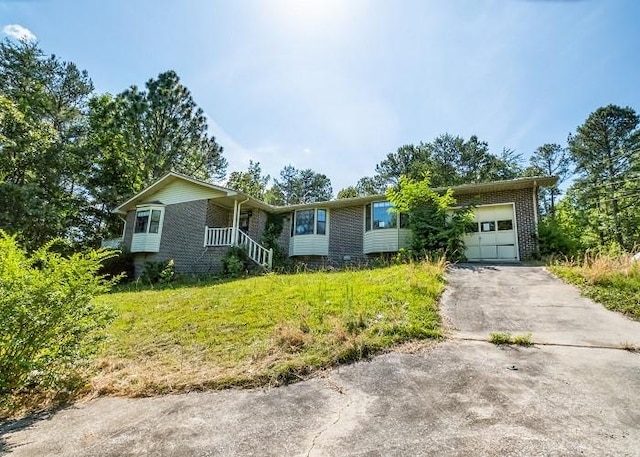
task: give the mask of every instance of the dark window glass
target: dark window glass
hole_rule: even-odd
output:
[[[149,220],[150,210],[143,210],[136,213],[136,221],[134,231],[134,233],[146,233]]]
[[[314,234],[314,218],[315,210],[302,210],[296,212],[296,216],[295,235],[299,235]]]
[[[478,229],[479,227],[477,222],[473,221],[474,222],[468,222],[465,227],[465,232],[468,233],[475,233],[479,231]]]
[[[367,204],[365,208],[365,231],[370,231],[371,229],[371,204]]]
[[[400,213],[399,218],[400,216],[400,228],[407,228],[408,226],[408,215],[403,213]]]
[[[395,228],[397,220],[397,215],[391,211],[392,205],[390,202],[376,202],[372,204],[373,215],[372,222],[373,229],[378,229]]]
[[[497,222],[497,226],[499,231],[504,230],[512,230],[513,228],[513,221],[511,220],[501,220]]]
[[[326,233],[326,210],[322,209],[318,209],[317,212],[317,227],[316,234],[321,235],[325,235]]]
[[[480,223],[481,232],[488,232],[495,231],[495,221],[484,221]]]
[[[149,227],[149,233],[157,233],[159,232],[159,228],[161,212],[160,210],[152,210],[151,213],[151,217]]]

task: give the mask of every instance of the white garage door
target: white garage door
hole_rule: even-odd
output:
[[[464,238],[466,249],[465,253],[468,260],[473,261],[518,261],[518,255],[516,230],[513,204],[481,206],[474,210],[475,216],[469,232]]]

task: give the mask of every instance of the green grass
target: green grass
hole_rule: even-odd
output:
[[[489,342],[498,345],[516,345],[528,347],[533,345],[532,336],[531,334],[517,335],[514,336],[507,332],[494,332],[489,335]]]
[[[121,291],[101,296],[96,300],[111,304],[120,315],[108,330],[109,338],[97,360],[98,373],[92,381],[96,392],[123,395],[146,395],[197,389],[242,386],[274,385],[302,377],[315,370],[339,363],[354,361],[408,340],[442,337],[437,302],[444,288],[444,264],[423,263],[357,271],[324,272],[283,275],[272,274],[240,280],[140,291]]]
[[[549,270],[562,279],[579,287],[584,295],[602,304],[608,309],[622,313],[640,322],[640,269],[638,264],[631,261],[631,256],[623,256],[619,258],[612,258],[604,256],[599,256],[594,258],[586,259],[580,263],[566,263],[550,266]]]

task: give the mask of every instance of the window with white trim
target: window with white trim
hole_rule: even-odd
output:
[[[155,234],[159,233],[161,219],[162,217],[162,209],[158,208],[141,208],[136,211],[136,216],[134,230],[134,234],[144,234],[148,233]]]
[[[405,214],[393,211],[393,204],[388,201],[380,201],[378,202],[373,202],[365,206],[365,231],[375,230],[380,229],[397,228],[400,222],[400,228],[407,228],[408,224],[408,216]]]
[[[292,223],[292,236],[309,235],[326,235],[327,227],[327,209],[308,209],[306,210],[297,210],[295,211]]]

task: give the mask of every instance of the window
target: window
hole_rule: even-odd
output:
[[[376,229],[397,228],[399,223],[401,228],[408,228],[408,215],[400,213],[399,215],[393,211],[393,203],[386,201],[381,202],[374,202],[365,206],[365,231],[369,231],[372,229]]]
[[[316,234],[321,235],[325,235],[326,233],[326,210],[322,209],[318,209],[317,212],[317,225]]]
[[[314,233],[314,218],[315,210],[303,210],[299,211],[296,211],[295,226],[295,235],[305,235]]]
[[[495,231],[495,221],[484,221],[480,223],[481,231],[482,232],[490,232]]]
[[[372,224],[374,229],[395,228],[397,220],[397,215],[390,211],[393,205],[389,202],[376,202],[372,204],[373,219]]]
[[[150,212],[149,210],[143,210],[141,211],[137,211],[136,216],[136,221],[135,226],[134,233],[146,233],[147,231],[148,224]]]
[[[479,223],[471,221],[473,222],[467,222],[465,225],[465,233],[476,233],[479,231],[478,228],[478,224]]]
[[[161,212],[160,210],[152,210],[151,213],[151,218],[149,226],[149,233],[158,233],[159,231],[160,220]]]
[[[326,235],[327,223],[327,209],[310,209],[308,210],[299,210],[295,212],[294,222],[292,228],[292,236],[303,235]]]
[[[499,231],[508,230],[512,230],[513,228],[513,221],[511,220],[500,220],[497,222],[497,226]]]
[[[157,234],[159,232],[162,210],[158,209],[144,209],[136,211],[136,218],[134,230],[134,233],[138,234],[141,233],[152,233]]]
[[[400,218],[400,228],[408,228],[408,214],[402,213],[401,212],[399,216]]]

